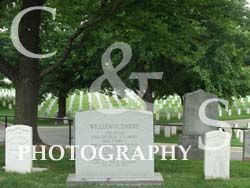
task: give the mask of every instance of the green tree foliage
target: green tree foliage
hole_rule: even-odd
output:
[[[41,93],[52,92],[56,95],[62,93],[66,94],[76,88],[87,88],[95,79],[103,74],[101,67],[101,56],[112,43],[122,41],[130,44],[133,50],[133,57],[131,61],[119,74],[123,81],[132,89],[136,91],[138,87],[138,82],[128,79],[131,72],[164,72],[163,81],[155,80],[150,81],[148,96],[154,93],[155,98],[176,93],[180,95],[201,88],[224,97],[235,95],[243,95],[249,92],[249,76],[247,75],[249,62],[249,10],[245,6],[245,0],[230,1],[226,0],[215,1],[207,0],[150,0],[140,1],[130,0],[126,1],[104,0],[88,0],[84,1],[72,0],[61,1],[57,0],[47,0],[44,5],[57,8],[56,20],[52,21],[51,15],[43,11],[39,33],[40,39],[39,50],[42,54],[57,50],[57,55],[51,58],[40,60],[38,65],[42,86]],[[5,0],[0,2],[0,15],[1,19],[0,27],[9,27],[14,16],[20,11],[21,1],[9,1]],[[9,31],[0,34],[0,55],[7,59],[9,64],[17,66],[20,59],[9,39]],[[121,53],[114,52],[114,66],[119,65],[121,58]],[[103,87],[109,87],[106,81]],[[146,100],[153,101],[150,97]]]

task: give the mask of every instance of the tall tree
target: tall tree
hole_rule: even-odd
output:
[[[101,1],[86,1],[81,3],[76,1],[61,3],[61,1],[56,1],[57,5],[65,6],[65,4],[71,4],[82,5],[78,7],[78,13],[87,13],[88,17],[88,21],[83,24],[78,23],[78,26],[74,28],[74,32],[69,36],[61,54],[56,57],[57,58],[53,64],[47,65],[37,59],[31,58],[18,53],[17,61],[13,64],[9,63],[6,57],[2,53],[0,56],[0,71],[14,82],[16,93],[15,120],[15,124],[25,124],[33,127],[33,139],[34,143],[41,143],[37,130],[37,112],[39,89],[41,82],[45,76],[63,64],[68,57],[69,57],[75,42],[84,36],[85,32],[94,26],[113,15],[125,5],[119,0],[104,1],[100,0]],[[22,18],[19,31],[20,41],[25,48],[30,51],[39,54],[42,50],[40,44],[41,22],[42,20],[41,11],[36,10],[28,13]],[[23,0],[21,3],[21,10],[31,7],[44,5],[44,0]],[[4,9],[9,1],[1,1],[1,9]],[[8,15],[6,9],[3,14]],[[49,4],[54,4],[51,2],[46,2]],[[68,9],[68,6],[63,8]]]
[[[157,98],[176,93],[181,96],[186,93],[200,88],[217,94],[222,97],[229,97],[233,95],[243,95],[249,92],[249,79],[247,74],[248,68],[245,64],[249,50],[248,48],[249,12],[245,7],[245,1],[223,1],[217,2],[208,0],[198,1],[189,0],[189,1],[178,0],[178,1],[150,1],[137,2],[133,9],[128,9],[114,19],[108,20],[105,25],[92,31],[90,35],[85,41],[84,45],[80,46],[79,50],[91,54],[91,56],[75,53],[75,56],[79,58],[83,55],[84,65],[95,64],[90,70],[89,78],[85,76],[84,79],[94,78],[103,74],[100,60],[107,47],[115,41],[124,41],[131,45],[133,52],[133,57],[128,65],[118,73],[130,88],[137,92],[138,88],[138,82],[128,79],[131,72],[164,72],[164,76],[162,81],[156,80],[150,80],[148,90],[144,97],[149,103],[148,109],[152,110],[151,104]],[[121,53],[113,53],[114,57],[112,60],[115,67],[121,62]],[[102,87],[113,89],[104,83]],[[61,76],[67,78],[67,75],[62,72]],[[71,88],[75,87],[73,83]],[[91,48],[89,44],[93,44]],[[72,72],[77,72],[77,69]]]

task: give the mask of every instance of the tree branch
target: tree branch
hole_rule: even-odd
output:
[[[13,81],[14,79],[15,74],[15,70],[14,66],[11,65],[7,63],[5,59],[0,55],[0,72],[4,74],[6,76]]]
[[[88,22],[84,24],[80,25],[80,27],[72,34],[68,40],[63,53],[59,59],[56,63],[49,66],[41,72],[40,77],[42,78],[52,71],[57,68],[64,63],[69,56],[72,50],[74,41],[87,29],[90,28],[103,20],[107,19],[107,17],[112,15],[118,8],[121,0],[117,0],[114,4],[110,11],[108,15],[105,16],[99,13],[102,11],[98,11],[98,12],[94,18]]]

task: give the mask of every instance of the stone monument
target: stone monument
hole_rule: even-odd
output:
[[[204,151],[198,147],[199,138],[200,136],[204,142],[204,137],[206,132],[212,131],[216,130],[216,127],[210,126],[205,124],[200,120],[199,115],[199,109],[202,103],[208,99],[215,98],[219,98],[215,95],[210,93],[208,93],[202,90],[197,90],[197,91],[190,93],[185,94],[184,97],[184,105],[183,126],[183,130],[179,143],[181,145],[185,148],[188,148],[191,144],[191,148],[188,154],[188,159],[199,160],[203,160],[204,158]],[[208,104],[205,113],[206,111],[206,116],[210,118],[211,119],[218,119],[218,104],[217,102],[213,102],[209,104]],[[182,154],[178,152],[177,155],[180,158],[182,158]]]
[[[78,186],[92,184],[98,184],[98,187],[162,187],[163,185],[163,179],[160,173],[154,173],[154,160],[141,160],[137,158],[133,160],[130,160],[134,150],[139,146],[144,157],[150,155],[148,147],[153,144],[153,114],[149,112],[129,110],[96,110],[98,111],[77,112],[75,116],[75,143],[80,149],[76,151],[75,174],[70,174],[67,179],[67,184],[70,186]],[[128,161],[124,156],[121,157],[117,149],[119,146],[128,146],[127,150],[123,148],[129,159]],[[98,151],[103,151],[103,158],[99,155],[94,158],[92,158],[96,152],[90,147],[93,146]],[[83,149],[85,147],[85,156],[83,159]]]

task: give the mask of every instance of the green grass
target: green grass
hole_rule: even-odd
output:
[[[65,125],[62,121],[48,120],[38,120],[38,125],[41,126],[49,126],[47,127],[56,126],[54,127],[59,126],[68,126],[68,124]],[[12,123],[14,123],[14,119],[9,117],[8,119],[8,123],[14,124]],[[4,123],[5,121],[6,120],[2,117],[0,117],[0,122]]]
[[[162,130],[160,134],[161,135],[154,135],[154,142],[157,143],[165,143],[178,144],[179,142],[179,137],[181,133],[181,131],[178,131],[178,135],[175,136],[167,137],[164,136],[164,132]],[[236,138],[234,133],[233,136],[231,140],[231,146],[234,147],[242,147],[243,145],[244,144],[240,143],[239,139]]]
[[[155,163],[155,172],[161,172],[165,183],[164,188],[246,188],[250,187],[250,183],[249,179],[250,175],[250,162],[235,161],[231,161],[230,176],[231,176],[230,180],[210,180],[208,181],[204,180],[203,171],[203,161],[184,161],[180,160],[172,161],[168,160],[166,161],[162,161],[156,158]],[[0,187],[3,188],[60,188],[67,188],[66,179],[69,173],[74,173],[74,161],[69,161],[69,153],[66,153],[65,158],[62,160],[57,162],[49,160],[45,161],[34,161],[34,167],[44,167],[49,169],[44,172],[40,172],[29,174],[6,173],[1,167],[0,170]],[[0,151],[0,166],[4,166],[4,150],[1,146]],[[87,185],[82,188],[99,188],[99,186],[93,185]]]
[[[154,135],[154,142],[157,143],[165,143],[178,144],[179,142],[179,135],[175,136],[172,136],[167,138],[164,136],[164,132],[162,131],[161,130],[160,135]]]
[[[231,146],[236,147],[243,147],[243,145],[244,144],[240,143],[239,139],[236,138],[235,134],[233,134],[233,136],[231,140]]]
[[[250,163],[248,162],[235,161],[231,161],[231,170],[230,168],[231,177],[229,181],[223,180],[213,180],[205,181],[203,174],[203,161],[164,161],[156,160],[156,171],[161,172],[165,181],[165,188],[245,188],[250,187],[250,183],[249,179],[250,175]]]

